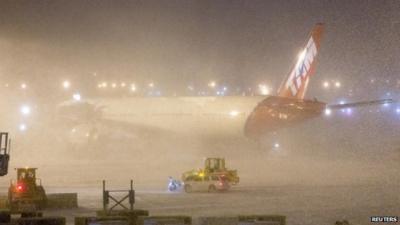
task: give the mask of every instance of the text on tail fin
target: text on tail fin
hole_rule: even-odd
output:
[[[320,46],[320,42],[323,29],[323,24],[317,24],[312,31],[310,37],[307,42],[304,48],[299,55],[296,63],[289,74],[289,75],[279,89],[278,96],[282,97],[291,98],[303,99],[305,95],[309,81],[310,77],[314,74],[315,68],[315,60],[319,50]]]

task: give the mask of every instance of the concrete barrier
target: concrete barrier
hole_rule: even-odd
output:
[[[202,217],[198,218],[198,223],[196,224],[203,225],[286,225],[286,218],[285,216],[275,215],[245,215],[247,216],[243,216],[221,217]]]
[[[136,225],[191,225],[192,223],[192,218],[188,216],[139,216]]]
[[[119,225],[131,225],[126,217],[119,217],[115,216],[113,217],[109,216],[111,217],[75,217],[75,225]]]
[[[145,216],[149,216],[149,210],[135,209],[133,210],[116,210],[108,211],[100,210],[96,211],[96,215],[99,217],[112,216],[117,216],[132,217]]]
[[[46,208],[54,209],[67,208],[77,208],[78,206],[78,198],[77,193],[57,193],[53,194],[47,194],[47,203]]]
[[[242,215],[238,216],[238,218],[239,222],[238,225],[286,225],[286,217],[281,215]]]
[[[239,218],[237,217],[201,217],[199,218],[198,219],[198,223],[196,224],[203,225],[237,225],[239,222]]]
[[[64,225],[66,224],[66,220],[65,217],[37,217],[33,218],[21,218],[17,219],[17,223],[15,224],[22,225]]]

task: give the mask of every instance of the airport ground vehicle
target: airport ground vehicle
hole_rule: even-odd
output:
[[[188,172],[183,173],[182,177],[182,181],[186,183],[189,180],[193,179],[193,177],[198,177],[219,176],[223,176],[229,183],[234,185],[238,183],[240,179],[238,175],[236,170],[230,170],[225,167],[225,159],[223,158],[207,158],[205,161],[205,165],[203,169],[187,171]]]
[[[205,175],[203,176],[192,176],[187,179],[184,184],[184,189],[187,193],[199,191],[206,191],[210,192],[225,191],[229,190],[230,186],[229,182],[225,176],[215,175]]]
[[[15,183],[11,182],[8,193],[8,202],[9,206],[12,211],[16,211],[31,210],[42,209],[46,206],[47,198],[44,188],[41,184],[41,180],[36,178],[36,172],[37,168],[16,168],[17,174],[17,179]],[[36,182],[39,181],[39,183]]]

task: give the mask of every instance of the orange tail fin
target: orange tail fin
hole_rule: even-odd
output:
[[[296,63],[289,74],[287,78],[281,85],[278,91],[278,96],[280,97],[302,99],[304,98],[306,92],[310,77],[314,74],[316,61],[316,57],[320,48],[320,43],[323,31],[323,23],[318,23],[314,27],[306,44],[299,56]]]

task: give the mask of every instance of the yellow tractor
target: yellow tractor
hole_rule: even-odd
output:
[[[225,159],[223,158],[207,158],[205,161],[205,165],[203,169],[200,169],[196,170],[196,169],[183,173],[182,177],[182,181],[186,182],[185,181],[194,177],[198,176],[202,177],[207,176],[218,176],[225,177],[228,181],[229,183],[234,185],[238,183],[240,179],[239,178],[236,170],[230,170],[225,167]]]
[[[9,188],[8,197],[8,203],[11,211],[25,211],[27,210],[32,211],[39,209],[43,209],[46,205],[47,199],[45,191],[41,184],[41,180],[36,178],[36,172],[37,168],[16,168],[17,172],[17,178],[16,183],[12,182]]]

